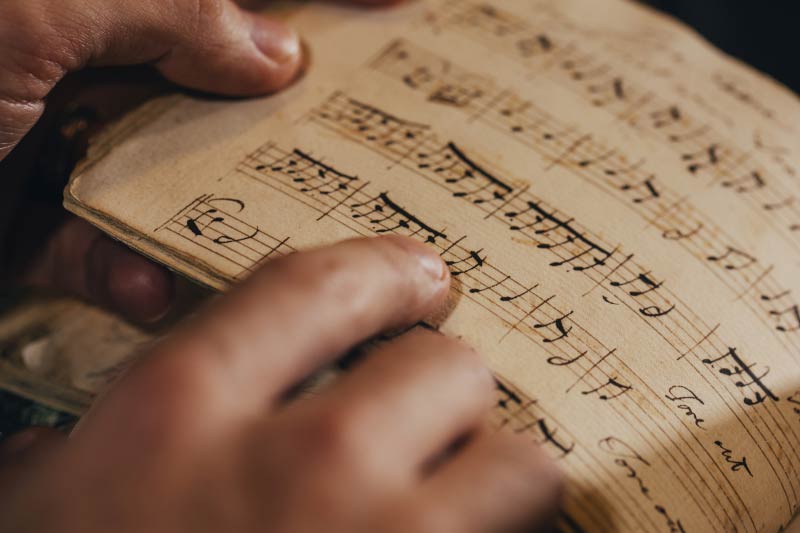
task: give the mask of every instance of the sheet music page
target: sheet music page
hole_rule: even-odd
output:
[[[498,378],[496,424],[540,442],[569,475],[561,527],[566,531],[774,531],[789,521],[800,501],[800,205],[799,104],[788,90],[717,52],[689,30],[663,16],[623,0],[420,0],[385,10],[364,11],[314,3],[290,19],[307,40],[312,69],[291,90],[267,99],[229,101],[175,95],[149,104],[100,139],[66,192],[67,206],[135,248],[212,287],[223,289],[247,276],[263,262],[286,253],[347,238],[395,233],[412,236],[439,249],[454,278],[449,317],[434,324],[481,349]]]

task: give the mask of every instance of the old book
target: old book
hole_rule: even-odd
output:
[[[688,29],[639,5],[620,0],[422,0],[371,12],[313,3],[290,15],[306,39],[312,68],[294,87],[272,98],[230,102],[175,94],[147,104],[100,138],[66,190],[66,206],[141,252],[210,287],[224,290],[270,259],[293,251],[359,235],[404,234],[435,245],[453,270],[455,310],[440,327],[481,349],[498,379],[496,423],[542,443],[570,476],[561,528],[567,531],[774,531],[788,522],[800,502],[800,285],[795,269],[800,259],[800,192],[797,136],[800,106],[791,92],[716,51]]]
[[[73,299],[37,294],[23,294],[13,305],[5,306],[0,314],[0,389],[70,415],[80,416],[88,409],[94,397],[108,386],[134,357],[150,346],[155,335],[135,327],[108,313]]]

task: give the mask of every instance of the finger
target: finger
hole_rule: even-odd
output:
[[[48,427],[31,427],[14,434],[0,441],[0,466],[6,465],[12,463],[16,464],[20,463],[22,458],[32,456],[53,448],[58,445],[66,441],[66,435],[59,431]]]
[[[281,88],[292,79],[300,65],[301,51],[297,35],[281,22],[262,15],[242,10],[228,0],[179,0],[171,2],[148,0],[137,2],[109,2],[104,0],[49,2],[46,9],[20,7],[22,19],[36,17],[35,27],[42,31],[38,38],[50,39],[53,47],[49,52],[36,49],[69,72],[90,65],[129,64],[155,61],[168,78],[190,87],[228,94],[257,94]]]
[[[35,286],[59,289],[103,306],[135,322],[146,323],[157,321],[168,312],[174,295],[174,278],[168,271],[106,236],[99,230],[85,221],[71,217],[53,234],[23,276],[23,282]]]
[[[167,2],[148,0],[133,2],[98,0],[67,0],[58,2],[0,2],[0,69],[4,74],[0,81],[0,160],[10,151],[41,115],[47,94],[66,73],[92,65],[106,65],[152,63],[170,80],[190,88],[232,95],[253,95],[275,91],[287,85],[297,74],[301,66],[301,49],[297,35],[281,22],[243,10],[228,0],[178,0]]]
[[[311,428],[321,422],[323,432],[332,429],[345,435],[332,435],[334,441],[355,445],[358,450],[343,450],[348,453],[355,452],[360,459],[359,463],[367,468],[374,467],[386,477],[391,468],[400,477],[414,482],[419,479],[428,463],[442,454],[459,438],[479,427],[492,403],[494,388],[493,378],[476,352],[464,344],[437,333],[416,329],[379,348],[325,393],[290,408],[285,414]],[[291,412],[293,408],[302,412],[297,415]],[[317,441],[327,438],[324,433]]]
[[[443,464],[439,470],[427,480],[415,496],[423,510],[421,515],[432,527],[425,531],[479,533],[540,530],[550,525],[558,510],[562,491],[561,473],[540,448],[519,435],[485,431],[468,444],[451,460]]]
[[[433,248],[410,239],[392,236],[374,239],[358,239],[308,252],[295,254],[273,261],[162,347],[149,363],[154,367],[141,372],[155,372],[167,379],[174,373],[178,381],[193,380],[189,385],[210,385],[202,393],[212,398],[214,390],[235,394],[236,403],[261,413],[266,401],[274,401],[294,384],[325,363],[342,355],[356,344],[385,330],[413,323],[434,311],[447,293],[450,278],[446,266]]]

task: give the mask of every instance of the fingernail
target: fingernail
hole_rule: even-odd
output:
[[[276,21],[261,17],[258,17],[251,33],[252,39],[260,51],[271,60],[279,64],[284,64],[296,61],[299,57],[301,53],[300,39],[296,32],[284,24]]]
[[[436,282],[439,283],[444,282],[449,276],[449,269],[436,250],[431,246],[421,243],[410,238],[394,237],[390,237],[393,241],[406,251],[415,256],[422,270]]]

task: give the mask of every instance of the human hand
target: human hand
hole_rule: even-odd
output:
[[[64,176],[31,176],[31,168],[39,159],[56,160],[52,144],[39,144],[29,132],[55,99],[52,91],[67,74],[88,67],[151,64],[168,80],[188,88],[234,96],[247,96],[275,92],[293,81],[301,66],[301,49],[297,36],[280,21],[245,10],[230,0],[142,0],[134,2],[119,0],[8,0],[0,3],[0,185],[0,277],[7,283],[59,288],[116,311],[137,322],[153,322],[168,310],[172,296],[172,278],[168,272],[107,237],[86,222],[67,216],[59,205]],[[43,200],[45,181],[55,182],[46,204]],[[361,0],[361,4],[379,5],[393,2]],[[26,147],[11,153],[27,134]],[[59,172],[68,175],[71,164]]]
[[[375,348],[349,372],[312,395],[292,397],[287,394],[315,370],[324,367],[370,337],[418,322],[441,306],[450,284],[447,268],[432,248],[403,237],[348,241],[329,248],[288,256],[270,263],[239,288],[219,300],[138,363],[87,415],[69,439],[43,433],[12,437],[0,454],[0,530],[22,532],[153,533],[252,532],[364,532],[467,533],[527,530],[546,525],[557,509],[560,482],[557,470],[538,447],[522,436],[487,431],[484,420],[493,400],[494,381],[477,354],[465,345],[430,331],[414,330]]]

